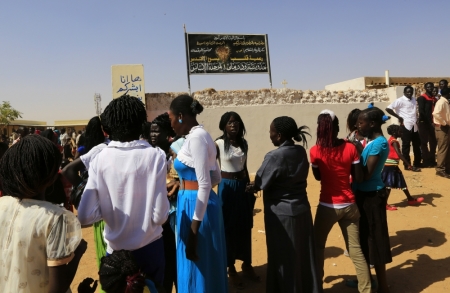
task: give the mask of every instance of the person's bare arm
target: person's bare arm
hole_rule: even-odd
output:
[[[80,243],[76,249],[74,253],[74,257],[68,264],[64,264],[57,266],[49,266],[49,293],[65,293],[69,288],[72,282],[79,265],[81,258],[85,252],[87,248],[87,242],[82,239]]]
[[[365,168],[364,169],[364,175],[363,180],[369,180],[372,176],[378,162],[380,157],[378,156],[380,155],[370,155],[367,160],[367,164]]]
[[[62,171],[61,170],[63,176],[74,186],[78,186],[82,181],[81,177],[79,175],[79,171],[83,170],[85,167],[83,163],[79,157],[72,162],[65,166]]]
[[[320,171],[318,167],[312,167],[312,171],[314,176],[317,181],[321,181],[321,176]]]
[[[396,113],[395,112],[393,109],[387,108],[386,107],[386,112],[387,112],[394,117],[396,117],[399,121],[400,124],[403,124],[403,118],[401,117]]]
[[[354,182],[359,183],[363,181],[364,179],[364,173],[363,168],[361,163],[356,163],[358,164],[352,164],[351,168],[351,172],[352,178]]]
[[[399,157],[407,167],[408,169],[412,169],[412,167],[411,165],[406,159],[403,155],[400,149],[399,143],[397,141],[393,141],[392,144],[396,152]]]

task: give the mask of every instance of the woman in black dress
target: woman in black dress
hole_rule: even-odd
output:
[[[304,147],[295,144],[294,140],[298,142],[305,141],[305,126],[298,128],[295,120],[290,117],[283,116],[274,119],[270,126],[270,138],[276,149],[267,153],[261,166],[257,172],[254,183],[247,189],[254,191],[263,190],[264,214],[267,249],[268,256],[266,292],[295,293],[316,293],[323,292],[318,272],[318,267],[315,256],[315,248],[312,217],[306,191],[309,166],[307,155]]]

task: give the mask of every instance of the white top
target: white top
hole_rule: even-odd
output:
[[[245,164],[247,158],[246,154],[242,151],[240,147],[235,147],[231,145],[227,153],[225,150],[225,143],[223,139],[217,139],[216,143],[219,149],[220,155],[220,165],[222,171],[227,172],[238,172],[244,170]]]
[[[69,142],[70,138],[68,134],[66,133],[62,134],[60,136],[61,145],[64,146]]]
[[[449,101],[445,98],[443,98],[438,100],[435,105],[433,113],[433,122],[436,124],[443,125],[441,126],[449,125],[450,123],[450,108]]]
[[[111,254],[113,250],[135,250],[145,246],[161,237],[162,227],[168,216],[169,208],[166,186],[166,157],[164,152],[158,148],[154,148],[145,140],[136,140],[131,142],[123,142],[113,141],[105,148],[91,161],[89,171],[89,178],[78,209],[78,217],[82,225],[88,225],[103,219],[105,223],[104,236],[108,243],[107,251]]]
[[[24,199],[20,200],[10,196],[3,196],[0,201],[0,292],[19,292],[23,293],[42,292],[49,292],[49,267],[65,265],[73,259],[74,253],[82,238],[81,226],[75,215],[68,211],[56,205],[42,200]]]
[[[201,222],[205,213],[210,193],[212,186],[217,184],[220,182],[221,178],[220,170],[216,158],[217,152],[214,141],[212,139],[209,133],[204,130],[202,125],[198,125],[191,129],[182,147],[176,156],[178,160],[189,167],[194,168],[199,187],[193,219]]]
[[[86,168],[86,170],[89,170],[90,164],[90,163],[103,149],[107,147],[107,145],[106,143],[102,143],[94,147],[87,153],[81,156],[80,155],[80,159]]]
[[[391,109],[395,111],[397,115],[404,119],[403,123],[406,129],[412,130],[414,126],[414,132],[418,132],[417,121],[417,104],[415,96],[410,99],[404,96],[402,96],[389,105],[387,108]]]

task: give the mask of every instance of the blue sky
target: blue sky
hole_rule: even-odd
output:
[[[48,121],[72,119],[88,119],[95,115],[93,97],[96,92],[101,94],[103,109],[111,99],[111,64],[144,64],[146,92],[187,91],[185,51],[183,29],[185,23],[188,32],[269,34],[269,41],[273,87],[282,87],[281,81],[286,78],[289,88],[308,90],[323,89],[325,85],[362,76],[384,76],[384,70],[389,69],[391,76],[450,76],[450,40],[448,36],[450,1],[382,0],[372,1],[354,0],[286,1],[234,1],[195,1],[191,0],[177,1],[112,0],[40,1],[3,0],[0,11],[0,84],[2,88],[0,101],[6,100],[23,113],[23,119]],[[256,89],[269,87],[268,75],[251,75],[191,76],[192,91],[213,87],[218,90],[231,89]]]

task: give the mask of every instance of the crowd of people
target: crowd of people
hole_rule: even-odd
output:
[[[348,286],[358,288],[359,292],[389,292],[385,264],[392,262],[386,211],[397,209],[387,203],[391,189],[403,189],[409,205],[419,205],[424,199],[411,197],[399,164],[402,160],[406,171],[419,172],[420,168],[435,167],[437,176],[450,178],[449,127],[450,123],[449,90],[445,81],[439,90],[429,83],[425,85],[426,93],[415,100],[412,87],[405,87],[404,95],[387,107],[386,112],[399,119],[400,125],[390,125],[387,130],[391,138],[385,139],[382,126],[390,117],[372,104],[366,109],[354,109],[348,115],[346,123],[349,134],[343,139],[339,138],[339,119],[332,110],[323,110],[317,117],[317,140],[306,155],[307,127],[298,125],[293,117],[279,116],[268,125],[270,139],[276,148],[266,154],[253,180],[249,176],[247,158],[251,148],[245,138],[246,130],[243,119],[235,112],[224,112],[218,124],[222,136],[214,140],[197,119],[204,107],[189,95],[180,95],[173,100],[167,112],[148,123],[146,109],[140,100],[126,95],[112,101],[100,116],[91,118],[84,133],[69,136],[63,128],[58,132],[50,129],[34,134],[21,134],[10,146],[0,143],[0,266],[0,292],[68,292],[87,245],[81,234],[81,227],[92,225],[99,273],[78,285],[78,293],[96,292],[98,278],[102,292],[171,292],[174,286],[177,292],[228,292],[229,281],[233,289],[240,290],[261,280],[252,265],[252,234],[255,193],[263,191],[264,217],[267,251],[266,292],[323,292],[324,254],[328,235],[335,223],[340,225],[348,255],[355,265],[356,279],[347,281]],[[307,180],[310,168],[315,179],[321,182],[320,198],[314,222],[307,193]],[[242,274],[237,274],[235,260],[242,260]],[[413,145],[414,163],[409,155],[411,141]],[[375,268],[376,280],[371,276],[371,266]]]

